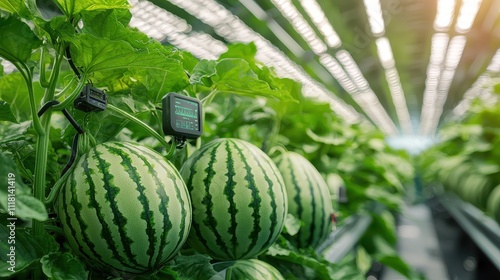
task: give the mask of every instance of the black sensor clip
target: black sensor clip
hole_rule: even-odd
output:
[[[107,95],[101,90],[94,87],[90,85],[85,85],[80,94],[75,100],[74,103],[75,108],[84,112],[101,111],[105,110],[107,106]]]

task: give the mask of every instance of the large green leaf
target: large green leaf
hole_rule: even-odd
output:
[[[15,233],[15,241],[10,241],[11,231],[14,228],[11,223],[17,221],[9,221],[10,227],[0,223],[0,238],[4,241],[0,243],[0,251],[3,252],[0,256],[0,277],[8,277],[20,272],[34,264],[45,255],[51,252],[58,250],[59,246],[52,236],[48,235],[44,230],[42,235],[38,236],[34,236],[25,229],[16,224]],[[14,269],[9,269],[11,266],[9,255],[12,251],[15,256]]]
[[[170,278],[182,280],[194,279],[205,280],[222,280],[223,276],[217,275],[217,273],[210,262],[211,258],[206,255],[197,254],[189,256],[184,256],[180,255],[171,262],[163,270],[158,273],[157,277],[160,279]]]
[[[75,38],[71,38],[71,52],[76,65],[81,66],[86,73],[93,74],[93,80],[98,83],[112,82],[115,78],[126,76],[134,80],[136,84],[139,84],[145,87],[146,92],[141,92],[134,97],[156,103],[169,91],[177,91],[188,85],[188,80],[180,61],[166,56],[170,53],[163,46],[153,43],[142,43],[142,48],[138,48],[137,42],[133,47],[128,41],[118,40],[114,40],[89,34],[79,34]],[[138,38],[140,40],[143,36],[135,36],[133,32],[128,40],[133,41]]]
[[[85,269],[85,267],[76,257],[71,254],[67,252],[62,253],[60,252],[54,252],[49,254],[42,257],[40,261],[42,265],[42,269],[44,273],[49,279],[62,280],[83,280],[88,279],[88,273]]]
[[[99,10],[108,9],[129,9],[130,7],[127,0],[56,0],[55,2],[61,10],[68,18],[72,18],[75,15],[83,11]]]
[[[12,16],[6,18],[0,17],[0,39],[0,56],[8,60],[13,63],[17,63],[19,62],[26,63],[29,59],[33,50],[37,48],[41,45],[41,42],[26,23],[22,22],[19,18]]]
[[[275,98],[285,100],[290,100],[292,99],[289,92],[284,90],[273,90],[268,83],[258,78],[258,77],[252,70],[248,62],[242,59],[234,58],[229,58],[227,59],[223,59],[217,62],[216,67],[216,74],[212,77],[213,85],[217,90],[234,94],[250,96],[262,96],[270,98]]]
[[[34,0],[3,0],[1,1],[0,2],[0,10],[4,10],[12,14],[14,14],[24,18],[31,18],[33,14],[38,14],[36,8],[36,1]]]
[[[201,84],[208,87],[211,87],[212,85],[211,77],[215,75],[216,71],[215,69],[216,65],[216,61],[210,60],[201,60],[194,68],[192,73],[190,79],[191,84]]]
[[[4,153],[0,152],[0,181],[5,182],[0,189],[0,205],[10,216],[14,217],[14,216],[25,220],[34,219],[41,221],[47,220],[48,218],[47,210],[41,201],[32,196],[29,188],[25,186],[19,173],[16,169],[14,162]],[[13,201],[15,204],[11,205]]]
[[[10,104],[11,109],[14,116],[18,121],[23,121],[32,119],[31,110],[29,100],[28,90],[25,82],[22,76],[19,72],[11,73],[0,78],[0,99]],[[33,85],[36,105],[37,103],[38,105],[42,98],[43,94],[43,90],[38,82],[34,82]]]

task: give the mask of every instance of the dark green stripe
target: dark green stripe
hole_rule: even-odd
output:
[[[255,160],[257,161],[262,170],[265,179],[268,185],[266,188],[271,201],[270,200],[272,212],[270,214],[269,218],[271,223],[270,227],[270,231],[268,237],[266,241],[261,248],[267,248],[273,244],[277,236],[280,232],[282,228],[278,228],[278,220],[277,211],[276,196],[273,187],[277,189],[285,186],[273,186],[279,182],[278,175],[274,173],[272,174],[277,182],[274,182],[268,177],[267,172],[271,172],[274,168],[270,165],[273,164],[271,160],[266,160],[265,158],[259,157],[258,158],[254,155]],[[267,164],[266,168],[263,164]],[[284,221],[284,217],[282,217],[282,221]],[[286,213],[283,214],[286,215]]]
[[[214,168],[214,165],[217,161],[217,156],[219,147],[223,143],[221,143],[216,146],[210,151],[210,159],[208,167],[204,169],[206,176],[203,181],[205,188],[205,196],[202,201],[202,203],[206,208],[206,216],[203,220],[203,224],[208,228],[209,228],[216,238],[216,243],[221,252],[227,256],[231,255],[225,241],[217,230],[217,220],[214,216],[214,203],[213,198],[209,191],[212,183],[212,179],[213,179],[217,172]]]
[[[127,221],[123,216],[119,210],[115,200],[117,194],[121,190],[110,182],[115,178],[110,172],[102,172],[102,181],[104,185],[105,193],[105,197],[113,214],[113,218],[114,226],[118,228],[119,233],[122,245],[126,251],[126,247],[130,249],[126,244],[133,241],[125,235],[124,228]],[[130,254],[126,252],[127,256],[131,260],[133,261],[134,265],[130,265],[124,257],[118,252],[117,247],[112,237],[110,226],[107,224],[101,211],[101,207],[96,200],[96,189],[95,185],[92,181],[89,172],[85,172],[89,180],[90,187],[89,192],[90,201],[88,207],[95,208],[97,216],[102,226],[102,231],[101,236],[103,237],[116,260],[126,267],[137,269],[137,264],[131,259]],[[98,169],[104,171],[109,171],[111,165],[99,156],[103,155],[94,148],[95,160],[97,160]]]
[[[170,255],[167,256],[166,260],[169,260],[182,246],[184,244],[185,234],[189,233],[189,228],[185,228],[190,226],[186,224],[186,218],[188,214],[186,208],[187,207],[191,207],[191,204],[189,200],[187,201],[183,200],[179,190],[180,186],[176,186],[176,195],[177,201],[181,202],[180,208],[181,207],[181,219],[180,229],[181,229],[179,238],[176,245]],[[174,173],[168,172],[169,179],[171,179],[174,183],[178,179]]]
[[[321,189],[321,185],[327,188],[327,186],[318,181],[318,190],[320,194],[321,199],[320,200],[320,219],[321,222],[320,227],[320,234],[317,243],[318,243],[325,239],[326,237],[329,233],[329,225],[330,217],[331,213],[325,213],[326,208],[325,199],[322,195]],[[317,178],[317,180],[323,180],[322,177],[321,178]],[[329,199],[327,199],[327,203],[331,203]],[[316,246],[318,245],[320,244],[316,244]],[[329,195],[329,190],[328,193]]]
[[[292,164],[290,157],[287,157],[287,162],[289,166],[290,173],[290,177],[293,183],[292,187],[296,190],[296,194],[293,199],[297,207],[297,212],[296,214],[298,219],[303,220],[303,208],[301,202],[301,189],[299,184],[297,181],[294,167]],[[299,238],[296,238],[298,244],[297,245],[300,249],[302,246],[301,230],[303,233],[303,229],[300,229],[296,236]]]
[[[314,239],[314,237],[317,233],[316,216],[316,211],[319,205],[316,205],[316,201],[315,194],[319,189],[316,182],[315,178],[311,178],[312,173],[310,168],[308,168],[304,163],[303,168],[306,179],[308,183],[308,188],[312,201],[310,202],[312,210],[311,217],[309,217],[310,224],[309,229],[307,232],[308,234],[307,240],[306,242],[307,246],[315,246],[318,239]]]
[[[253,224],[252,229],[249,236],[251,240],[251,243],[247,249],[247,251],[241,256],[244,256],[250,252],[255,248],[258,241],[261,230],[260,221],[261,218],[260,213],[261,199],[258,187],[257,187],[254,176],[252,170],[239,146],[237,146],[242,145],[240,141],[237,145],[233,140],[231,142],[234,146],[234,148],[238,154],[240,159],[244,165],[245,170],[246,172],[245,179],[248,184],[248,188],[251,192],[251,201],[247,206],[253,209],[252,216],[254,220]]]
[[[62,205],[65,218],[65,224],[71,232],[70,238],[74,239],[74,240],[78,247],[78,253],[82,254],[86,259],[92,260],[93,258],[85,252],[84,247],[78,240],[78,236],[82,235],[82,237],[85,243],[84,245],[87,245],[92,253],[97,259],[101,258],[99,254],[94,250],[94,244],[90,242],[86,233],[87,226],[82,220],[80,213],[82,206],[76,199],[74,193],[75,186],[78,185],[74,178],[74,171],[70,176],[69,180],[64,187],[62,194],[63,195],[62,200],[63,201]],[[75,222],[74,220],[70,218],[69,208],[67,196],[67,191],[71,191],[73,195],[70,202],[73,207],[75,211],[76,222],[78,222],[82,231],[77,232],[73,227],[72,222]]]
[[[226,165],[228,171],[225,175],[229,178],[224,189],[224,193],[229,203],[228,213],[230,214],[230,226],[228,229],[228,234],[232,237],[230,238],[231,246],[233,251],[229,252],[231,258],[237,258],[238,239],[236,234],[237,224],[236,215],[238,211],[237,206],[234,200],[235,192],[235,187],[236,183],[234,180],[235,173],[234,162],[231,149],[228,141],[225,142],[225,149],[228,155]]]
[[[112,153],[118,155],[123,159],[121,164],[123,168],[129,175],[130,180],[136,185],[136,190],[140,193],[137,197],[143,209],[140,214],[140,218],[146,222],[146,234],[148,238],[149,246],[147,250],[147,254],[150,258],[148,263],[148,267],[151,267],[151,259],[155,252],[155,247],[156,243],[155,237],[156,233],[154,228],[155,220],[154,214],[150,207],[150,203],[145,194],[146,188],[141,184],[142,178],[141,174],[133,164],[130,156],[122,150],[128,147],[115,142],[113,145],[103,145]],[[132,254],[131,249],[131,243],[126,243],[126,249],[127,255],[131,254],[132,259],[135,260],[135,258]],[[128,149],[130,154],[134,154],[137,155],[132,149]],[[141,158],[142,161],[147,162],[147,159]]]
[[[164,167],[165,163],[157,160],[158,155],[141,150],[138,149],[132,145],[124,145],[118,142],[117,145],[125,149],[128,149],[130,153],[136,156],[141,159],[148,169],[149,173],[155,181],[156,188],[156,192],[160,198],[160,202],[158,206],[159,210],[163,215],[163,229],[160,238],[159,252],[153,265],[152,263],[154,255],[154,248],[156,244],[156,240],[153,236],[153,242],[150,241],[150,247],[153,247],[153,253],[149,255],[150,257],[148,263],[149,267],[154,267],[158,266],[165,260],[165,256],[162,255],[163,251],[161,250],[168,245],[169,241],[167,239],[169,233],[173,226],[168,214],[168,207],[170,200],[168,195],[165,190],[165,186],[162,180],[160,180],[158,173],[155,169],[151,164],[150,161],[154,160],[158,164]],[[147,157],[143,156],[147,154]]]
[[[205,156],[206,153],[210,152],[207,145],[193,154],[185,165],[189,167],[188,178],[186,181],[186,184],[190,193],[194,192],[193,179],[197,171],[198,166],[197,164],[201,158]],[[203,236],[200,226],[195,219],[193,219],[192,228],[197,239],[200,243],[205,245],[205,249],[209,255],[214,256],[220,255],[219,253],[214,251],[206,245],[207,241]],[[194,212],[199,209],[195,209],[196,206],[193,202],[193,215],[194,217]],[[213,150],[217,150],[220,145],[220,143],[214,147]],[[205,184],[205,193],[209,194],[207,191],[208,188]],[[214,146],[210,145],[209,147]]]

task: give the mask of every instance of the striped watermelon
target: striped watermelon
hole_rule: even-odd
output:
[[[294,152],[284,152],[274,160],[283,176],[288,196],[288,212],[302,221],[302,227],[296,235],[290,236],[289,240],[299,248],[311,247],[315,248],[323,241],[324,241],[332,229],[331,218],[333,211],[329,190],[324,179],[313,165],[306,159],[302,156]]]
[[[239,280],[243,279],[248,280],[284,280],[284,278],[278,270],[269,264],[265,262],[255,259],[249,259],[247,260],[240,260],[236,261],[228,268],[220,273],[227,280]],[[213,266],[216,267],[217,263]]]
[[[115,274],[129,273],[134,274],[154,271],[174,256],[186,240],[190,228],[192,212],[189,195],[183,181],[175,167],[155,151],[137,144],[118,142],[111,142],[98,145],[81,157],[58,196],[57,209],[65,236],[72,250],[79,255],[90,265]]]
[[[187,242],[194,248],[219,260],[231,260],[256,257],[274,243],[282,230],[287,209],[287,200],[282,177],[272,160],[258,148],[247,142],[237,139],[217,139],[208,143],[198,150],[186,161],[181,170],[181,174],[185,180],[191,196],[193,211],[193,225]]]

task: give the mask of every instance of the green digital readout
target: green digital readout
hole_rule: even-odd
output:
[[[162,101],[163,107],[163,129],[166,135],[170,135],[178,137],[180,139],[197,139],[202,133],[203,122],[202,121],[202,108],[200,100],[187,96],[176,93],[169,93],[163,97]]]
[[[199,120],[198,122],[199,114],[199,107],[198,103],[184,99],[185,98],[174,97],[174,113],[176,117],[175,120],[175,127],[188,130],[199,131]]]

